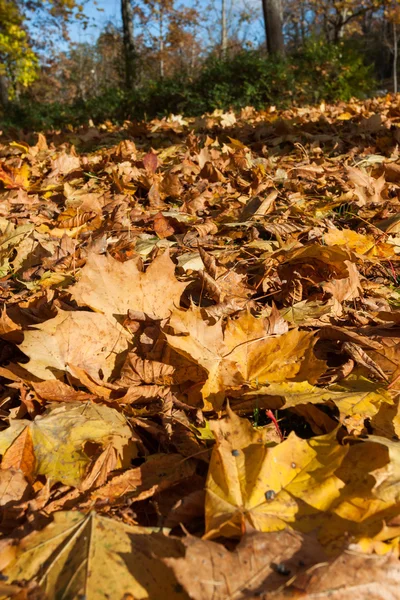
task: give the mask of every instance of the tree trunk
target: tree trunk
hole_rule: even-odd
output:
[[[0,75],[0,105],[4,108],[7,106],[8,102],[8,87],[6,79],[4,75]]]
[[[266,37],[267,49],[270,54],[277,54],[284,55],[285,51],[283,33],[283,24],[281,0],[262,0],[263,11]]]
[[[222,58],[224,59],[226,58],[227,50],[227,35],[226,12],[226,0],[222,0],[221,9],[221,50]]]
[[[397,94],[398,92],[397,69],[398,57],[398,42],[397,29],[395,21],[393,21],[393,83],[394,93]]]
[[[159,56],[160,78],[163,79],[164,77],[164,42],[163,19],[163,10],[161,2],[158,13],[159,21]]]
[[[129,90],[133,89],[136,77],[136,55],[134,39],[133,24],[133,12],[131,0],[121,0],[121,11],[123,27],[123,43],[125,63],[125,81],[126,89]]]

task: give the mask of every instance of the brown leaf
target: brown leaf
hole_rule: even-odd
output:
[[[59,173],[65,175],[75,170],[80,168],[80,159],[76,156],[69,155],[65,153],[61,153],[56,159],[52,161],[53,173],[49,176],[53,176]]]
[[[156,171],[159,165],[159,161],[157,155],[153,152],[148,152],[143,158],[143,163],[146,170],[149,174],[154,174]]]
[[[121,371],[121,375],[118,381],[120,386],[127,387],[143,384],[170,385],[172,381],[171,375],[174,373],[175,369],[174,367],[161,362],[143,359],[133,352],[130,352]]]
[[[195,468],[195,462],[183,458],[177,454],[171,454],[167,455],[159,454],[150,458],[141,466],[124,472],[123,474],[114,476],[108,483],[94,491],[91,496],[91,502],[96,501],[100,501],[115,502],[117,499],[122,501],[127,497],[134,502],[146,499],[161,491],[166,489],[193,475]]]
[[[182,186],[179,178],[177,174],[171,173],[167,173],[163,178],[160,187],[160,192],[163,197],[170,197],[175,199],[179,199],[183,191],[183,187]]]
[[[350,552],[346,552],[328,563],[322,561],[311,568],[307,572],[296,577],[293,582],[275,595],[264,597],[273,600],[285,600],[289,597],[294,598],[298,597],[305,600],[313,600],[317,598],[323,600],[365,600],[369,598],[376,600],[397,600],[400,582],[400,566],[398,557],[391,554],[380,556],[368,556]]]
[[[32,382],[32,386],[38,396],[44,400],[51,402],[67,402],[86,401],[92,398],[92,395],[82,391],[75,389],[59,380],[47,380],[49,381],[37,382]]]
[[[351,342],[344,342],[342,345],[343,350],[345,350],[354,361],[359,364],[365,367],[369,371],[379,378],[385,380],[383,381],[389,382],[389,380],[385,373],[373,359],[369,357],[367,353],[361,348],[355,344]]]
[[[223,545],[193,537],[183,538],[182,542],[186,548],[185,558],[164,558],[164,562],[172,569],[179,582],[188,593],[193,600],[242,600],[255,597],[271,597],[263,595],[280,588],[300,572],[314,564],[324,560],[324,552],[315,540],[290,531],[283,531],[275,533],[247,533],[233,552],[226,549]]]
[[[174,228],[170,225],[169,220],[162,215],[161,211],[154,216],[153,224],[154,222],[154,230],[158,237],[162,239],[172,236],[175,232]]]
[[[7,470],[0,470],[0,506],[5,507],[11,503],[15,503],[28,498],[30,493],[30,486],[23,474],[20,470],[16,470],[12,468],[7,468]]]
[[[9,469],[14,470],[21,471],[29,482],[32,482],[35,477],[35,470],[36,458],[35,458],[33,442],[30,429],[27,426],[18,436],[4,454],[1,464],[1,469],[5,470]]]
[[[21,342],[23,338],[21,331],[21,326],[13,321],[7,314],[6,309],[3,309],[1,313],[0,320],[0,338],[17,343]]]

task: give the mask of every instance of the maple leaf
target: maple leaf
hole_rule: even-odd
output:
[[[57,156],[57,158],[52,161],[52,166],[53,170],[49,177],[53,177],[58,174],[65,175],[75,170],[80,168],[80,160],[78,156],[69,155],[64,152]]]
[[[24,464],[17,465],[24,473],[33,478],[36,474],[45,475],[54,481],[60,481],[68,485],[77,486],[82,480],[86,467],[90,461],[90,457],[85,453],[85,443],[91,441],[105,446],[109,441],[117,449],[121,462],[124,454],[124,447],[128,445],[131,435],[131,431],[124,418],[116,410],[106,406],[83,403],[56,404],[42,415],[38,415],[33,421],[21,420],[12,420],[9,428],[0,432],[0,452],[8,464],[10,463],[9,455],[19,453],[22,457],[29,452],[29,459],[25,458]],[[22,445],[22,436],[28,436],[31,441],[30,446],[26,450],[26,442]],[[13,466],[17,466],[14,459]]]
[[[25,163],[21,167],[17,168],[6,168],[7,170],[4,169],[3,164],[0,164],[0,181],[2,181],[6,188],[11,189],[29,189],[30,167]]]
[[[313,334],[294,329],[281,335],[274,336],[274,330],[270,328],[268,320],[257,319],[248,312],[242,312],[237,320],[229,320],[224,331],[221,320],[210,326],[201,317],[201,310],[192,306],[188,311],[174,310],[168,325],[174,331],[174,335],[166,334],[168,344],[189,359],[203,367],[208,372],[208,378],[202,389],[203,399],[217,410],[221,407],[227,388],[234,388],[244,383],[256,382],[260,383],[285,381],[299,377],[315,381],[325,369],[324,363],[315,358],[312,350],[314,343]]]
[[[111,323],[104,315],[87,312],[72,312],[59,310],[57,316],[29,330],[24,332],[24,340],[20,345],[20,349],[31,359],[25,367],[34,377],[46,380],[61,378],[68,369],[68,363],[83,368],[96,378],[101,378],[108,380],[122,355],[128,348],[129,335],[117,322]]]
[[[181,296],[187,284],[178,282],[174,274],[175,267],[167,252],[155,259],[147,269],[145,273],[140,271],[133,260],[121,263],[109,256],[90,254],[85,266],[82,270],[79,282],[69,289],[71,294],[81,306],[87,306],[110,317],[118,317],[125,316],[129,310],[139,311],[158,319],[168,317],[174,306],[179,306]]]
[[[225,600],[230,597],[239,600],[267,593],[279,589],[286,582],[313,565],[322,562],[324,558],[323,550],[314,538],[309,538],[290,531],[282,531],[266,534],[255,532],[244,535],[239,544],[233,552],[226,549],[223,545],[191,536],[181,539],[186,550],[185,557],[168,557],[163,560],[174,572],[179,582],[194,600]],[[282,564],[281,572],[275,567]]]
[[[361,102],[259,113],[249,106],[239,114],[216,112],[196,120],[174,116],[138,123],[110,124],[49,134],[48,143],[40,133],[36,147],[4,135],[1,150],[0,282],[2,295],[0,373],[2,377],[0,495],[3,531],[19,527],[11,538],[0,540],[0,569],[11,567],[7,584],[0,584],[0,595],[64,597],[129,597],[236,598],[298,595],[340,598],[398,594],[398,566],[388,556],[373,563],[379,553],[399,553],[400,465],[399,351],[400,297],[398,284],[400,171],[392,144],[400,139],[395,126],[398,100],[389,97]],[[244,536],[234,551],[222,544],[189,536],[178,541],[122,524],[160,523],[173,527],[182,524],[205,537]],[[59,512],[67,507],[85,511],[94,507],[113,516],[112,522],[93,515]],[[227,398],[242,420],[227,407],[227,417],[221,418]],[[56,519],[43,529],[40,513]],[[28,527],[38,529],[21,540]],[[319,554],[307,561],[309,548]],[[324,559],[322,548],[336,559]],[[262,148],[275,149],[268,158]],[[376,556],[360,557],[359,550]]]
[[[2,573],[11,581],[30,580],[36,577],[43,592],[47,597],[72,599],[84,596],[96,600],[102,600],[132,596],[139,599],[153,598],[162,596],[174,600],[187,600],[189,596],[182,590],[177,589],[176,580],[171,572],[163,563],[152,556],[158,550],[161,555],[163,550],[172,556],[181,554],[179,541],[170,539],[161,533],[155,533],[154,529],[143,527],[132,527],[120,522],[98,515],[94,511],[86,515],[73,511],[55,513],[53,522],[40,531],[34,531],[18,543],[15,556]]]
[[[224,436],[218,435],[219,426],[218,422],[213,424],[213,429],[217,434],[217,444],[212,454],[206,486],[206,527],[207,537],[237,535],[241,533],[246,523],[261,531],[276,531],[302,520],[311,519],[315,527],[319,513],[328,509],[339,496],[345,484],[334,474],[347,454],[348,448],[339,445],[336,440],[336,432],[310,440],[302,440],[292,433],[281,444],[271,447],[258,443],[249,443],[244,436],[241,441],[238,435],[227,435],[233,431],[239,431],[243,426],[243,421],[230,411],[229,416],[229,427],[225,429]]]
[[[372,235],[364,235],[349,229],[340,230],[338,229],[330,229],[324,236],[324,242],[329,246],[346,246],[350,249],[361,255],[366,255],[369,257],[379,257],[383,258],[393,256],[394,252],[394,248],[390,244],[376,243]]]

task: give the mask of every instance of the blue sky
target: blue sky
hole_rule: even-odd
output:
[[[111,22],[117,26],[121,25],[121,4],[120,0],[97,0],[96,3],[91,1],[87,3],[84,10],[85,14],[90,18],[90,25],[84,30],[81,23],[77,22],[71,24],[70,31],[71,39],[76,42],[87,42],[94,41],[97,37],[100,31],[105,27],[107,23]]]
[[[89,0],[85,6],[84,12],[89,18],[89,25],[85,30],[79,21],[71,23],[69,30],[72,41],[80,43],[89,42],[95,42],[99,34],[110,21],[117,27],[121,26],[121,0]],[[250,29],[250,37],[256,44],[262,42],[264,34],[263,31],[261,5],[260,0],[227,0],[227,13],[229,17],[231,7],[244,8],[246,5],[255,8],[259,14],[259,20],[253,23]],[[213,14],[218,21],[221,0],[214,0],[215,8]],[[193,4],[193,0],[176,0],[176,6],[183,5],[189,6]],[[202,1],[206,4],[206,0]]]

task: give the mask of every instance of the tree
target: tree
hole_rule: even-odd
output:
[[[278,54],[282,55],[285,53],[285,49],[283,33],[283,21],[281,0],[262,0],[263,13],[266,36],[267,49],[270,54]]]
[[[228,41],[227,36],[226,10],[226,0],[222,0],[221,5],[221,50],[222,56],[224,59],[226,58]]]
[[[36,78],[38,62],[36,55],[31,49],[26,31],[22,28],[23,19],[18,6],[14,3],[8,0],[0,0],[0,99],[3,105],[6,104],[9,98],[13,98],[18,94],[18,85],[27,86]]]
[[[314,17],[314,22],[317,27],[321,27],[328,42],[338,43],[344,36],[346,30],[351,23],[354,23],[368,14],[372,14],[383,7],[386,0],[310,0],[309,10]]]
[[[191,71],[201,50],[197,41],[197,31],[199,24],[199,14],[195,7],[188,7],[182,6],[176,9],[174,0],[143,0],[135,5],[135,15],[137,19],[137,25],[138,33],[136,37],[136,44],[140,52],[141,72],[151,78],[163,78],[178,70]]]
[[[393,57],[392,71],[393,77],[393,91],[396,95],[398,92],[398,79],[397,75],[399,47],[400,29],[400,7],[397,0],[392,0],[392,2],[388,2],[385,7],[384,16],[387,22],[388,28],[390,30],[390,36],[385,35],[387,44]]]
[[[134,14],[131,0],[121,0],[121,11],[123,27],[123,43],[125,67],[125,86],[127,90],[133,89],[135,83],[137,72],[137,60],[134,36]]]
[[[77,4],[76,0],[0,0],[0,101],[4,105],[8,99],[18,97],[20,88],[26,87],[34,81],[38,74],[39,59],[37,51],[45,46],[54,36],[45,35],[43,30],[49,27],[59,29],[63,35],[67,37],[67,24],[72,17],[85,19],[83,12],[83,5]],[[35,29],[39,29],[40,33],[35,38]],[[31,25],[28,30],[28,19]]]

